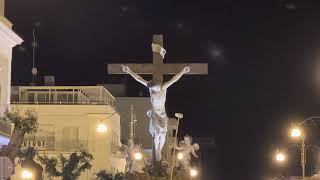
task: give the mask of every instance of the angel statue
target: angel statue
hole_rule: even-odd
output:
[[[124,172],[125,174],[128,173],[132,174],[136,168],[136,162],[137,160],[135,156],[136,153],[140,152],[140,149],[138,145],[136,145],[131,141],[129,141],[128,143],[128,147],[127,145],[122,145],[120,149],[121,153],[125,155],[126,159],[125,172]]]
[[[179,164],[183,169],[187,169],[191,168],[190,164],[191,158],[191,154],[196,158],[198,158],[198,156],[196,153],[200,148],[198,144],[196,143],[192,144],[192,137],[187,135],[185,137],[184,135],[184,140],[179,142],[179,146],[175,148],[180,151],[178,154]]]

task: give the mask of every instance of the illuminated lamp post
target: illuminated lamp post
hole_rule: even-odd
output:
[[[306,145],[305,142],[305,134],[303,130],[302,131],[302,126],[312,121],[316,120],[320,120],[320,117],[311,116],[311,117],[306,118],[304,121],[295,125],[292,125],[292,127],[290,130],[290,136],[295,139],[299,139],[300,141],[300,145],[298,146],[296,145],[292,146],[280,151],[278,149],[275,158],[277,162],[284,162],[286,159],[286,155],[283,153],[285,152],[292,147],[297,147],[300,151],[301,152],[300,157],[301,168],[302,174],[302,178],[305,179],[305,175],[306,157],[306,153],[309,148],[315,148],[319,150],[320,150],[320,147],[315,145]]]

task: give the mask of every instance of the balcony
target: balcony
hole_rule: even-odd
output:
[[[87,150],[88,148],[88,142],[83,140],[83,141],[77,140],[79,141],[53,141],[35,140],[25,140],[22,145],[22,149],[24,150],[28,148],[28,147],[32,147],[39,151],[56,151],[69,152],[83,150]]]
[[[11,103],[14,104],[69,104],[71,105],[76,104],[99,105],[109,105],[114,107],[113,103],[115,99],[110,92],[101,86],[12,86]]]

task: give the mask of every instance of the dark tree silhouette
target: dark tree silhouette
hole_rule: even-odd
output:
[[[35,162],[34,159],[36,152],[34,148],[33,147],[29,147],[25,152],[21,151],[19,155],[18,155],[20,159],[19,158],[19,163],[20,163],[22,168],[26,168],[32,170],[32,171],[34,174],[34,179],[37,180],[41,180],[43,179],[42,176],[43,169],[41,165],[40,164]]]
[[[113,176],[112,173],[111,173],[106,170],[102,170],[97,173],[96,174],[97,180],[113,180]]]
[[[3,118],[0,118],[3,120],[7,122],[15,124],[14,125],[14,129],[10,138],[10,141],[8,145],[1,147],[0,152],[0,156],[4,156],[9,157],[12,161],[13,162],[20,152],[21,146],[23,142],[24,136],[27,133],[32,133],[36,132],[38,127],[37,116],[35,112],[31,110],[27,110],[23,113],[21,113],[17,110],[14,110],[10,111],[6,111]]]
[[[54,158],[48,158],[47,156],[43,156],[43,157],[39,156],[38,158],[41,163],[45,165],[45,170],[49,177],[60,177],[64,180],[73,180],[78,178],[81,174],[83,172],[87,170],[91,169],[92,165],[90,163],[93,158],[92,154],[88,153],[84,151],[82,151],[79,153],[75,152],[71,154],[69,158],[64,157],[61,153],[58,158],[52,157]],[[57,170],[57,166],[62,166],[61,171]]]

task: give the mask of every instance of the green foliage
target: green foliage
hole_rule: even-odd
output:
[[[149,171],[147,172],[153,176],[150,177],[146,179],[158,180],[165,180],[170,179],[170,175],[171,169],[168,165],[163,163],[159,168],[158,166],[158,172],[159,172],[158,176],[152,175],[152,174],[154,170],[153,169],[153,164],[151,164],[147,165],[147,168],[142,170],[144,170],[146,173],[146,169]],[[176,167],[174,170],[173,176],[173,180],[184,180],[189,178],[189,174],[187,170]],[[141,178],[142,177],[140,174],[140,180],[144,179],[146,178]]]
[[[38,125],[37,119],[38,119],[37,115],[35,111],[28,109],[30,110],[26,110],[21,116],[21,113],[17,110],[7,111],[5,112],[5,116],[2,118],[1,119],[7,122],[12,123],[15,125],[15,129],[19,130],[26,133],[33,133],[37,131]]]
[[[97,173],[96,174],[96,179],[99,180],[166,180],[170,179],[170,175],[166,174],[165,176],[160,176],[156,177],[154,176],[150,176],[144,173],[140,173],[138,172],[123,174],[125,173],[117,173],[113,178],[111,173],[105,170],[102,170]],[[174,173],[173,176],[173,180],[182,180],[189,179],[189,175],[186,170],[180,169],[181,168],[176,168]]]
[[[29,148],[25,151],[20,151],[20,153],[18,155],[19,158],[18,163],[20,164],[25,161],[34,161],[34,156],[35,158],[36,153],[35,149],[32,147],[27,147]]]
[[[39,156],[38,158],[41,163],[45,165],[45,170],[49,177],[59,177],[61,176],[63,180],[73,180],[78,178],[81,174],[83,172],[87,170],[91,169],[92,165],[90,163],[93,158],[92,154],[89,153],[84,151],[82,151],[79,153],[75,152],[71,154],[69,158],[64,157],[61,153],[58,158],[52,157],[53,158],[49,158],[46,156],[41,157]],[[57,167],[61,167],[61,171],[58,171]]]
[[[154,164],[150,164],[145,166],[147,167],[142,170],[147,174],[153,175],[155,177],[167,177],[168,175],[167,173],[168,165],[163,163],[162,164],[158,164],[158,165],[154,167]]]
[[[177,168],[174,169],[173,178],[175,180],[183,180],[189,177],[189,171],[185,169]]]
[[[38,159],[41,163],[45,165],[45,171],[48,175],[50,177],[57,177],[62,175],[62,173],[57,171],[56,167],[57,167],[58,162],[57,158],[49,158],[46,156],[43,157],[39,156]]]
[[[36,150],[32,147],[30,147],[25,151],[21,151],[18,156],[19,156],[19,162],[22,168],[27,168],[33,171],[35,179],[40,180],[42,180],[42,175],[43,169],[41,165],[34,161],[34,158],[36,154]]]
[[[0,156],[4,156],[9,157],[13,162],[20,152],[21,145],[22,145],[25,133],[31,133],[36,132],[38,127],[37,116],[35,112],[35,111],[30,110],[26,110],[24,113],[20,113],[18,110],[14,109],[13,110],[5,112],[4,117],[1,117],[0,119],[9,123],[13,123],[15,126],[13,131],[11,135],[9,144],[1,147],[0,152]]]
[[[99,180],[113,180],[113,176],[111,172],[109,172],[106,170],[102,170],[97,173],[96,174],[96,179]]]
[[[117,173],[114,178],[114,180],[124,180],[125,176],[124,173]]]

